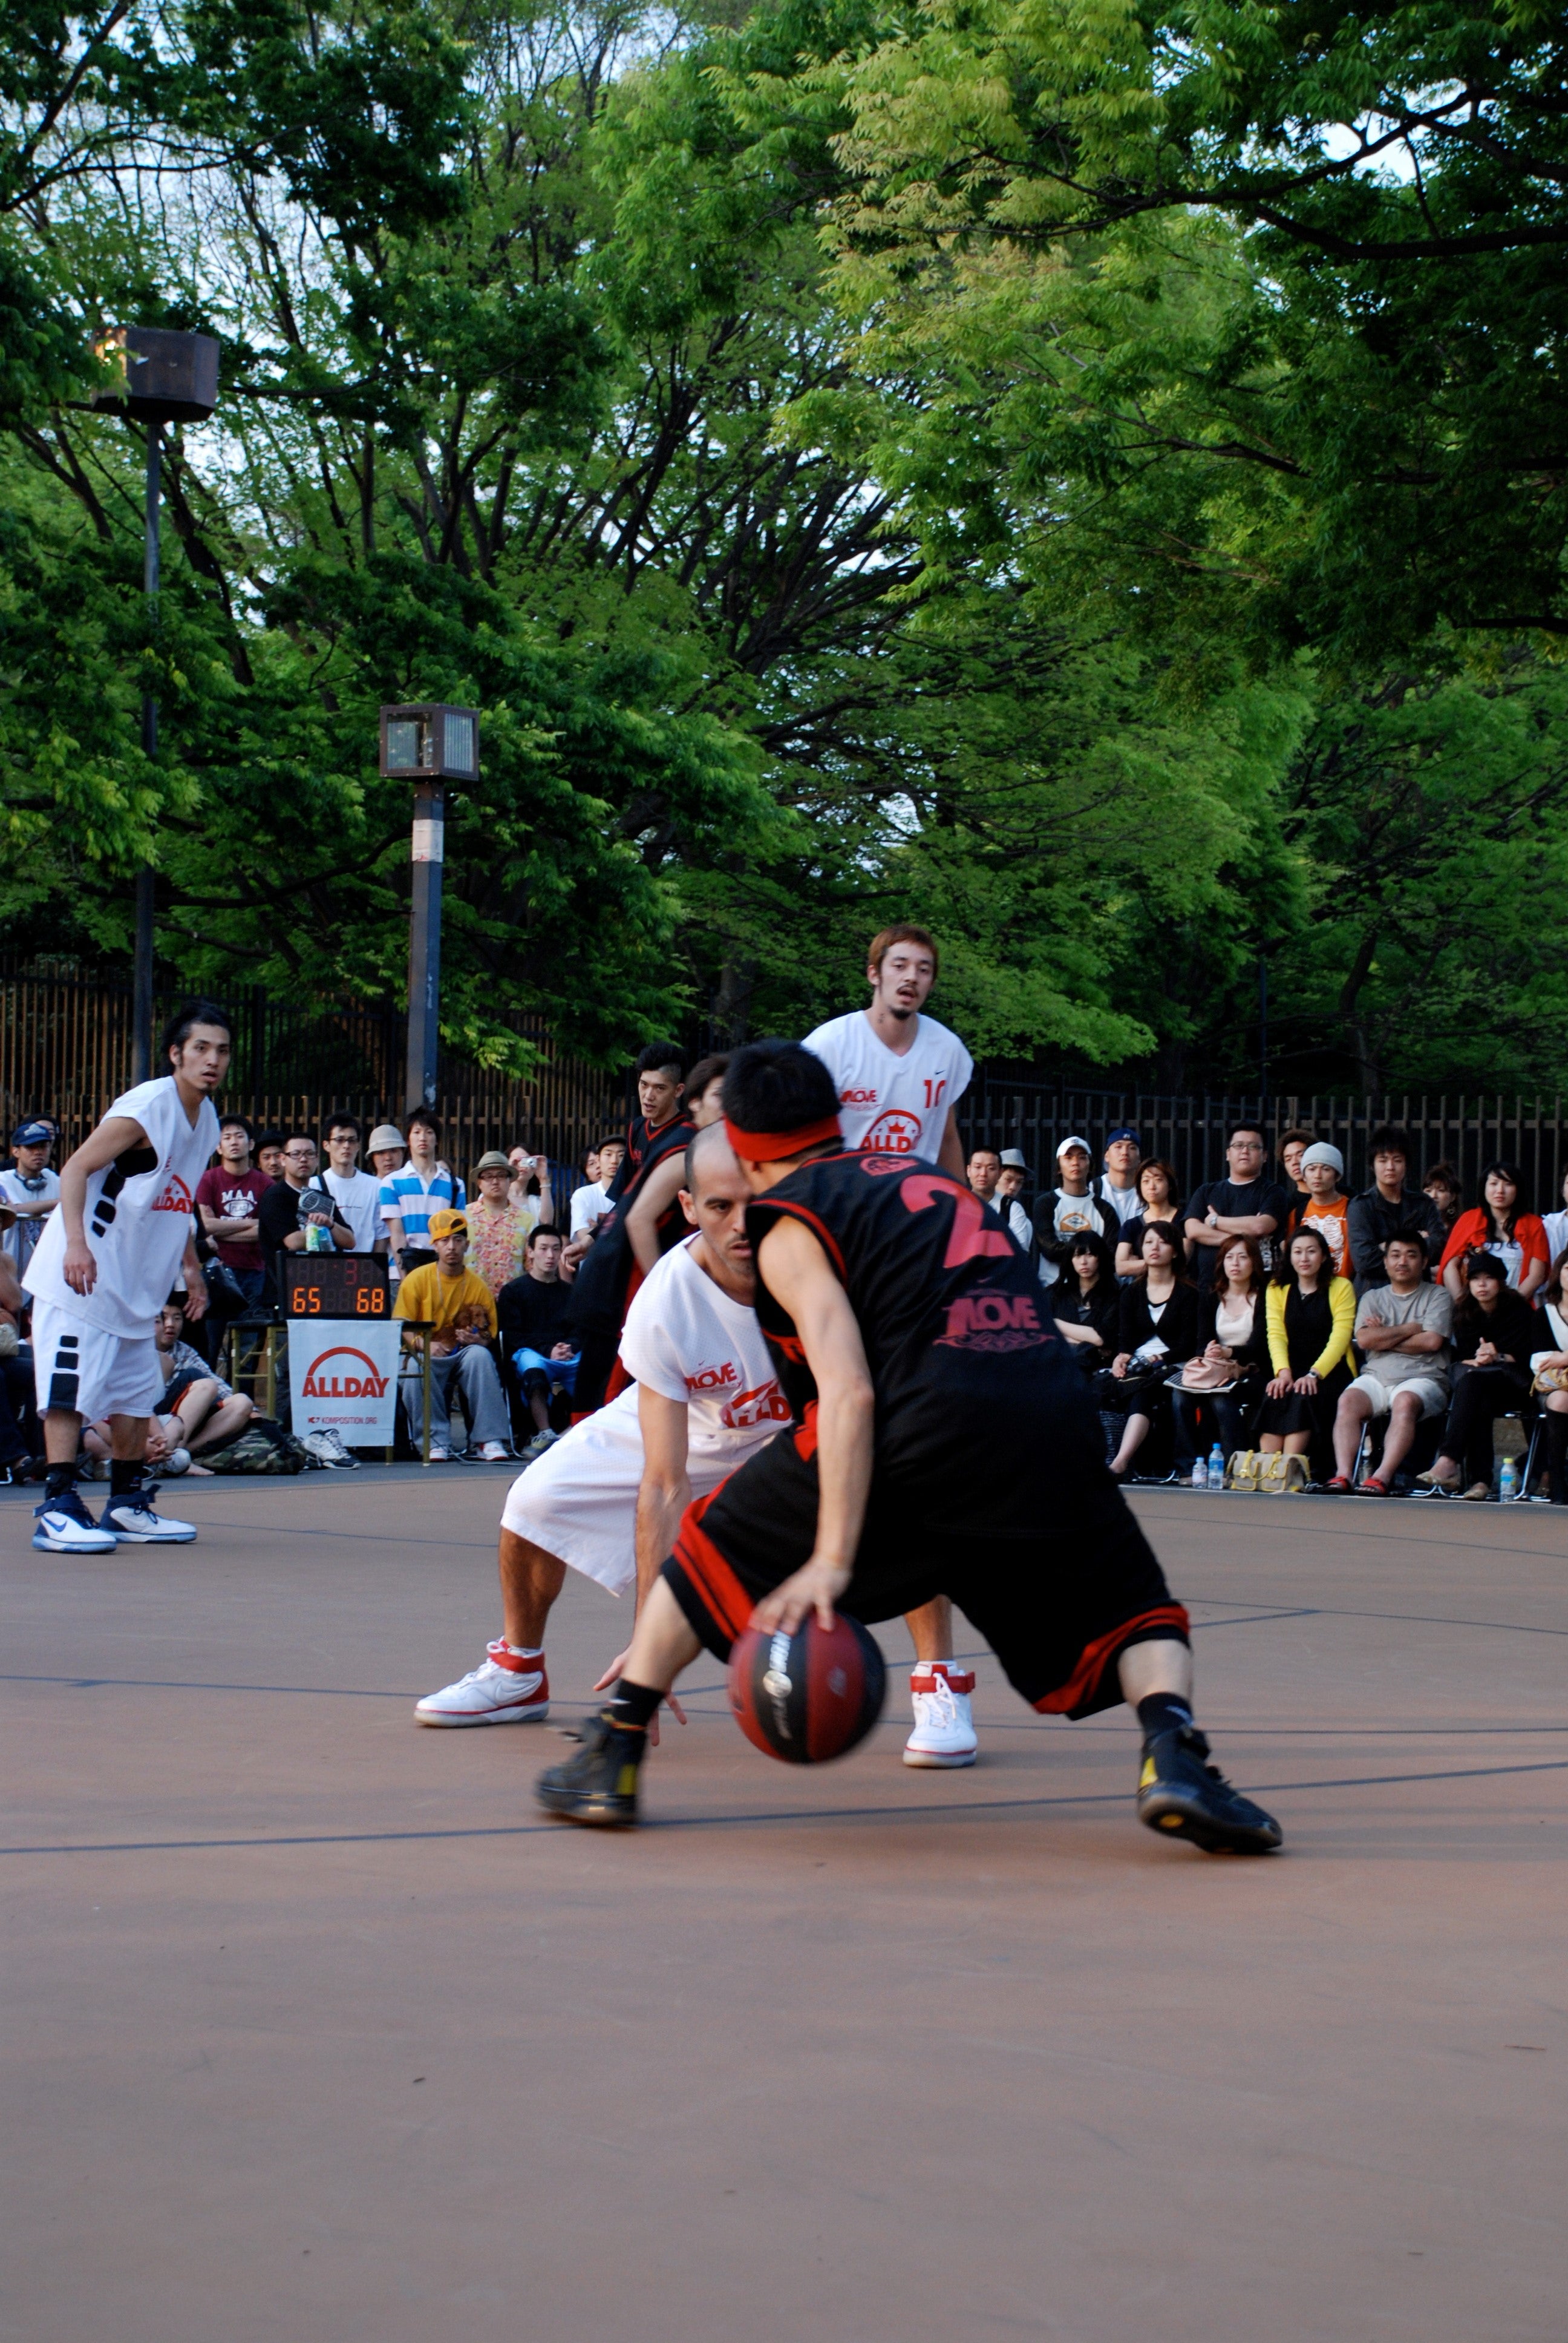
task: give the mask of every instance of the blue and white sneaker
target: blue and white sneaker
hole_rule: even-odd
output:
[[[35,1550],[78,1554],[95,1554],[112,1550],[117,1542],[115,1533],[95,1523],[81,1496],[73,1489],[55,1500],[47,1499],[35,1509],[36,1526],[31,1542]]]
[[[156,1492],[145,1484],[116,1499],[112,1497],[103,1517],[103,1526],[120,1543],[187,1543],[195,1541],[197,1534],[195,1524],[158,1516],[155,1508]]]

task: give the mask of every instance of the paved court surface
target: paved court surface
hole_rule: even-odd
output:
[[[6,1845],[5,2343],[407,2343],[437,2335],[871,2343],[1048,2337],[1054,2343],[1498,2343],[1568,2338],[1564,1833],[1568,1809],[1568,1534],[1552,1512],[1149,1494],[1136,1501],[1197,1621],[1201,1707],[1227,1768],[1283,1817],[1288,1853],[1245,1864],[1156,1842],[1130,1818],[1135,1743],[1124,1710],[1081,1727],[1031,1720],[980,1662],[981,1766],[954,1778],[901,1767],[902,1703],[862,1753],[810,1774],[769,1764],[734,1731],[713,1665],[694,1670],[693,1719],[650,1763],[646,1832],[601,1838],[536,1817],[528,1781],[563,1746],[548,1727],[435,1735],[412,1726],[410,1700],[472,1664],[495,1624],[492,1529],[505,1475],[451,1471],[183,1488],[199,1544],[89,1563],[30,1554],[28,1502],[0,1501]],[[618,1648],[625,1611],[573,1581],[550,1649],[563,1712]]]

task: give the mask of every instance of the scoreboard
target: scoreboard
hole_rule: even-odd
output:
[[[286,1321],[324,1319],[373,1321],[387,1320],[392,1312],[387,1264],[382,1256],[337,1252],[283,1254],[285,1284],[284,1311]]]

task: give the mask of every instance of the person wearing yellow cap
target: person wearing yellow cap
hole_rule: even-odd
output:
[[[412,1270],[401,1282],[394,1307],[396,1318],[432,1324],[432,1462],[449,1461],[448,1421],[451,1390],[455,1379],[470,1423],[470,1451],[486,1462],[503,1462],[509,1456],[509,1418],[496,1364],[488,1347],[498,1330],[497,1305],[487,1283],[466,1265],[469,1230],[465,1212],[446,1207],[431,1215],[428,1232],[437,1260]],[[422,1437],[422,1389],[418,1377],[406,1374],[401,1390],[413,1439]],[[417,1355],[418,1340],[411,1332],[404,1337],[405,1351]]]

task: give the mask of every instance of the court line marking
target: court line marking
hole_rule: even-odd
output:
[[[0,1845],[0,1856],[144,1852],[220,1851],[507,1837],[558,1831],[562,1825],[555,1819],[518,1825],[283,1835],[186,1841],[80,1843]],[[673,1817],[644,1825],[662,1832],[791,1823],[855,1822],[940,1815],[950,1818],[1016,1810],[1129,1803],[1125,1791],[900,1805]],[[1329,1789],[1396,1785],[1568,1771],[1568,1759],[1376,1776],[1339,1777],[1306,1782],[1270,1783],[1249,1785],[1249,1795],[1266,1795]]]

